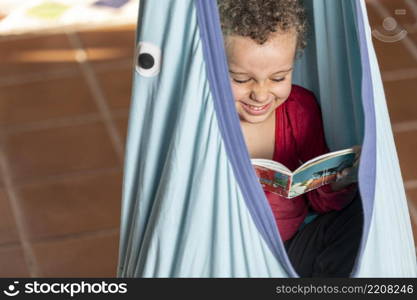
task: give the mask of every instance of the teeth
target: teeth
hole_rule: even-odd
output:
[[[258,111],[263,110],[268,104],[261,107],[253,106],[252,105],[248,105],[250,109],[252,109]]]

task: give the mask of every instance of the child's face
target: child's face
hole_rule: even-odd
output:
[[[236,36],[227,36],[227,52],[232,89],[235,100],[236,108],[242,122],[246,122],[255,124],[264,122],[273,115],[275,109],[287,99],[291,91],[292,79],[292,71],[296,48],[296,34],[292,32],[286,33],[277,33],[270,37],[268,41],[262,45],[260,45],[248,37]]]

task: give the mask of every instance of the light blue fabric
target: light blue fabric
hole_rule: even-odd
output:
[[[207,77],[200,34],[197,24],[195,2],[190,0],[174,1],[142,1],[138,35],[140,40],[159,46],[162,50],[162,69],[156,77],[144,77],[135,72],[127,146],[124,182],[120,250],[119,276],[136,277],[247,277],[282,276],[286,272],[259,232],[246,205],[228,158],[214,109],[212,95]],[[276,240],[279,231],[274,227]],[[270,220],[273,214],[269,211]]]
[[[386,103],[381,77],[375,52],[372,46],[372,35],[366,15],[366,7],[364,1],[358,1],[358,22],[359,32],[368,43],[361,43],[361,58],[364,65],[364,75],[362,79],[362,91],[365,86],[369,93],[363,93],[362,97],[372,96],[373,103],[368,103],[365,107],[366,112],[370,110],[367,106],[372,105],[375,114],[365,113],[365,123],[372,123],[364,127],[368,128],[372,124],[375,129],[375,136],[367,136],[369,132],[365,132],[365,140],[371,140],[376,143],[375,152],[376,163],[375,167],[376,173],[375,177],[368,176],[369,172],[365,163],[360,166],[359,177],[361,191],[364,197],[375,198],[371,206],[369,201],[364,204],[365,214],[372,214],[371,224],[369,226],[369,233],[362,238],[361,254],[355,267],[355,272],[361,277],[417,277],[417,264],[415,248],[403,183]],[[362,187],[375,184],[374,194]]]
[[[123,187],[118,277],[297,277],[288,260],[265,197],[251,167],[236,113],[229,108],[233,106],[229,87],[218,89],[225,86],[225,61],[219,31],[215,0],[141,0],[138,27],[138,56],[143,49],[151,49],[157,58],[157,50],[145,46],[150,44],[161,50],[160,71],[151,72],[139,67],[135,70],[128,134]],[[304,56],[297,64],[294,81],[314,91],[320,100],[328,145],[334,150],[356,144],[363,144],[359,181],[364,209],[365,226],[359,255],[352,276],[357,277],[417,277],[417,271],[415,251],[400,172],[385,102],[381,79],[372,45],[370,30],[363,1],[314,0],[305,2],[312,17],[312,38]]]
[[[362,73],[359,44],[356,24],[355,1],[330,1],[326,0],[308,1],[303,1],[309,12],[309,32],[308,47],[303,55],[297,62],[293,81],[313,91],[320,103],[328,146],[333,151],[343,149],[356,144],[362,144],[364,132],[364,125],[363,110],[361,100],[361,82],[360,77]]]

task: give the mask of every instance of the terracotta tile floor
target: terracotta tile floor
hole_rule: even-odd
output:
[[[115,277],[117,264],[123,156],[129,107],[135,28],[130,27],[44,36],[34,36],[0,40],[0,268],[0,277]],[[415,234],[417,241],[417,160],[415,154],[417,149],[417,32],[411,25],[406,41],[387,43],[374,39],[396,141]],[[407,14],[395,16],[400,24],[417,23],[417,11],[406,1],[368,0],[368,12],[373,30],[380,27],[387,13],[394,15],[396,9],[406,9]]]
[[[85,32],[0,39],[0,188],[0,277],[115,277],[117,268],[124,147],[129,110],[135,31],[134,26]]]

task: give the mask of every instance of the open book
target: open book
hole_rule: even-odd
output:
[[[353,166],[355,159],[355,153],[352,147],[347,149],[331,152],[314,158],[308,161],[303,164],[293,172],[279,162],[266,159],[251,159],[252,164],[264,190],[281,195],[287,198],[292,198],[300,195],[324,185],[333,182],[337,180],[337,173],[342,170]]]

